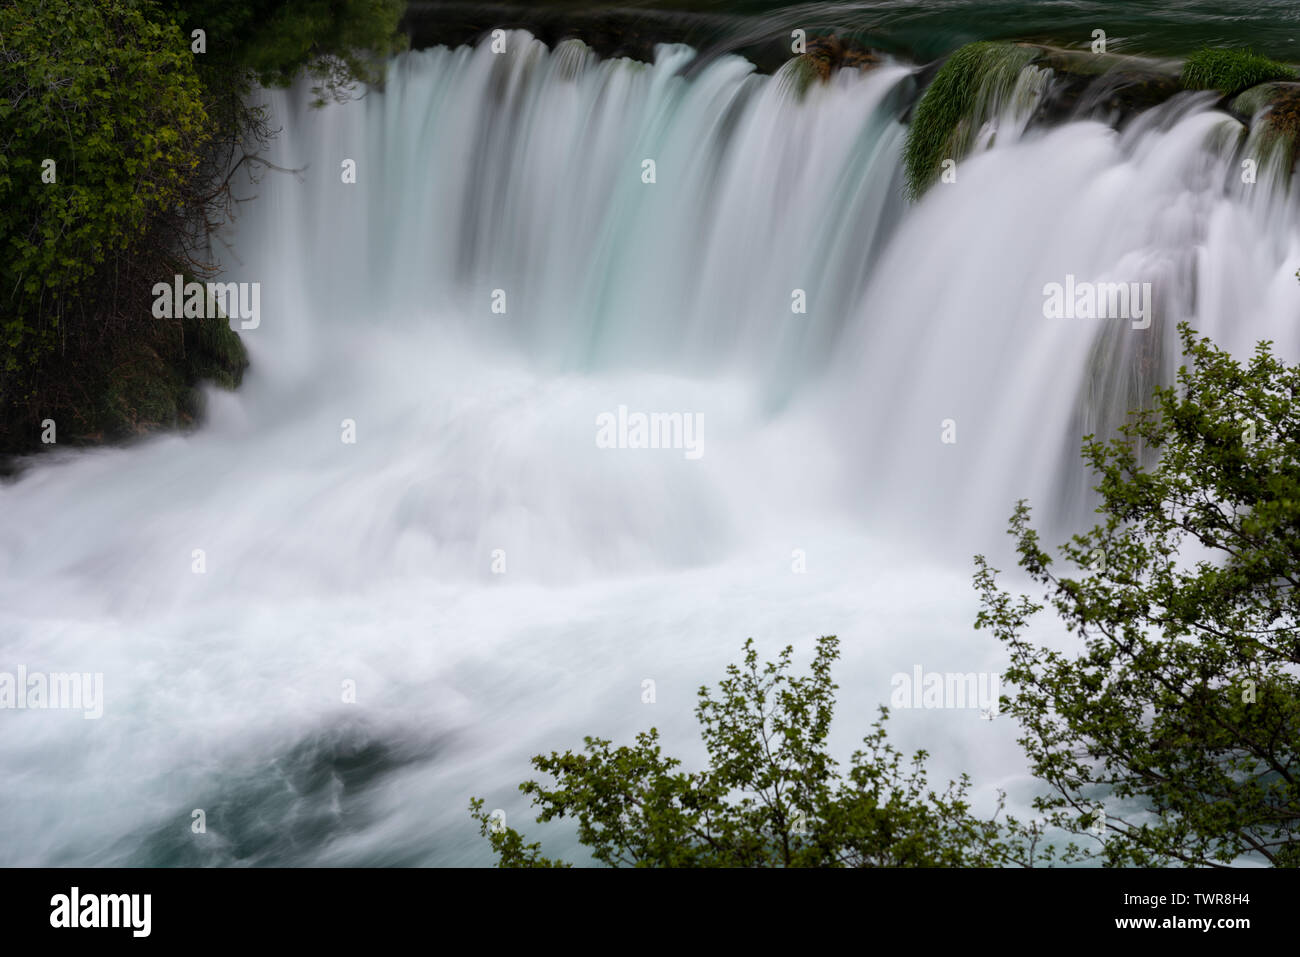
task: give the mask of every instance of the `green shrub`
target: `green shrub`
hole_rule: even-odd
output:
[[[840,653],[837,637],[820,637],[809,675],[791,674],[792,648],[785,648],[775,661],[760,663],[752,640],[745,643],[743,664],[729,666],[717,689],[700,688],[696,715],[709,759],[707,770],[691,773],[681,770],[681,760],[662,754],[657,729],[637,733],[635,745],[614,747],[609,740],[587,736],[582,751],[535,756],[532,765],[555,780],[556,787],[529,780],[518,787],[540,810],[538,823],[567,818],[576,821],[579,840],[598,862],[614,867],[951,867],[1046,864],[1079,860],[1079,848],[1040,847],[1037,827],[1002,815],[1002,795],[992,818],[971,813],[968,776],[938,788],[929,783],[924,749],[908,757],[888,742],[885,726],[889,711],[883,707],[843,774],[828,748],[836,688],[830,672]],[[488,812],[482,798],[471,798],[470,812],[503,867],[568,867],[569,862],[542,856],[540,842],[527,843],[523,834]]]

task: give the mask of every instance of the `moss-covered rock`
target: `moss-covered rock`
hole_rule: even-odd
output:
[[[974,133],[980,105],[996,98],[999,88],[1007,88],[1035,56],[1033,49],[1015,43],[977,42],[961,47],[948,58],[924,93],[912,116],[904,152],[904,160],[908,192],[914,198],[919,197],[935,178],[942,159],[959,157],[965,151]]]
[[[1230,105],[1231,111],[1251,126],[1251,146],[1264,161],[1278,164],[1286,176],[1295,168],[1300,140],[1300,82],[1272,82],[1253,87],[1236,97]]]
[[[137,327],[130,335],[106,336],[89,349],[69,350],[49,360],[39,379],[39,390],[23,402],[0,411],[0,456],[43,450],[42,423],[48,419],[56,424],[57,446],[78,446],[120,441],[161,429],[193,426],[203,414],[201,385],[209,382],[232,390],[239,385],[249,361],[243,343],[224,318],[152,320],[152,328]]]
[[[191,386],[203,381],[209,381],[228,389],[238,388],[248,364],[247,352],[238,334],[230,328],[228,319],[197,320],[184,327],[186,352],[182,369],[186,384]]]
[[[116,440],[168,428],[187,427],[196,423],[203,413],[201,386],[209,382],[232,390],[239,385],[249,360],[242,342],[225,318],[174,320],[170,332],[162,342],[136,341],[115,354],[112,366],[104,370],[103,397],[97,408],[102,419],[91,425],[107,439]]]
[[[180,422],[180,401],[185,391],[183,378],[179,370],[146,344],[137,343],[123,354],[103,382],[103,390],[94,409],[95,417],[81,426],[93,431],[80,435],[63,433],[62,440],[122,439],[157,428],[174,426]]]
[[[1081,50],[1070,50],[1038,44],[1020,44],[1036,50],[1032,65],[1053,71],[1051,88],[1041,107],[1043,119],[1058,121],[1081,115],[1102,114],[1106,120],[1117,125],[1124,123],[1131,117],[1163,102],[1182,90],[1176,65],[1159,60],[1108,53],[1097,54]]]
[[[878,56],[869,50],[859,47],[836,36],[819,36],[808,40],[806,52],[800,55],[801,59],[809,64],[813,72],[823,81],[828,79],[835,70],[843,68],[870,69],[881,62]]]
[[[1204,48],[1188,58],[1184,65],[1181,78],[1185,88],[1193,90],[1215,90],[1226,96],[1233,96],[1254,86],[1272,81],[1287,81],[1297,79],[1295,69],[1247,50]]]
[[[778,73],[794,86],[797,92],[801,94],[813,83],[827,81],[837,69],[850,69],[867,70],[877,66],[883,61],[875,52],[835,36],[818,36],[808,40],[806,52],[794,56]]]
[[[1270,82],[1250,88],[1233,99],[1230,108],[1233,113],[1248,121],[1265,111],[1269,122],[1280,131],[1295,133],[1300,131],[1300,82]]]
[[[870,50],[858,48],[849,48],[844,50],[839,63],[840,68],[852,68],[862,70],[872,69],[882,62],[881,57],[876,53]]]
[[[790,85],[798,95],[802,96],[812,84],[828,82],[834,72],[840,69],[868,70],[877,66],[883,61],[878,54],[849,40],[833,36],[818,36],[808,40],[806,52],[796,55],[775,72],[778,79]]]

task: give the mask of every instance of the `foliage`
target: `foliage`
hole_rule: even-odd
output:
[[[0,161],[0,319],[4,343],[0,382],[38,363],[55,344],[71,300],[113,253],[140,239],[151,214],[173,203],[199,160],[206,120],[191,56],[174,25],[148,20],[146,6],[133,0],[19,0],[0,9],[0,130],[4,145]],[[44,182],[45,160],[54,160],[55,182]]]
[[[1076,652],[1034,644],[1025,636],[1030,620],[1045,605],[998,589],[995,570],[980,556],[975,577],[982,603],[978,621],[1008,647],[1013,663],[1003,676],[1019,690],[1009,703],[1025,734],[1020,740],[1038,777],[1053,789],[1035,803],[1054,825],[1078,832],[1095,821],[1095,807],[1103,801],[1107,836],[1101,858],[1109,865],[1223,864],[1247,856],[1279,866],[1300,865],[1300,677],[1300,372],[1276,359],[1265,341],[1244,365],[1182,325],[1180,331],[1189,364],[1178,372],[1178,386],[1156,390],[1154,407],[1136,414],[1109,444],[1086,437],[1083,456],[1099,478],[1101,523],[1058,548],[1073,572],[1057,571],[1029,522],[1029,507],[1021,501],[1009,524],[1023,570],[1047,591],[1044,599],[1083,645]]]
[[[1247,50],[1216,49],[1207,47],[1190,56],[1185,62],[1182,73],[1182,84],[1189,89],[1214,90],[1228,96],[1265,82],[1296,79],[1295,71],[1283,64]]]
[[[285,85],[302,69],[315,79],[317,102],[348,97],[353,82],[379,79],[378,61],[405,42],[397,30],[400,0],[17,0],[0,7],[0,372],[0,453],[27,450],[38,433],[33,425],[48,416],[73,425],[71,435],[93,440],[191,419],[195,376],[236,383],[247,359],[236,334],[218,320],[197,331],[150,315],[153,283],[179,273],[202,280],[214,272],[212,242],[238,202],[230,189],[236,172],[271,169],[260,154],[273,134],[252,85]],[[45,159],[55,160],[56,182],[43,182]],[[206,50],[195,51],[192,30],[204,30]]]
[[[382,80],[381,58],[404,48],[406,37],[397,31],[406,0],[187,0],[166,0],[188,37],[195,28],[204,30],[208,46],[201,63],[205,84],[213,89],[231,87],[244,94],[251,79],[267,87],[287,87],[301,71],[314,79],[318,106],[329,100],[346,100],[355,81],[376,84]]]
[[[923,750],[908,760],[886,740],[886,707],[852,758],[848,776],[842,776],[826,748],[835,699],[830,667],[839,654],[837,638],[821,637],[809,676],[790,675],[792,649],[787,647],[775,662],[760,664],[752,640],[746,642],[743,665],[730,665],[716,695],[701,687],[696,711],[710,766],[699,773],[684,772],[680,760],[662,755],[657,729],[639,733],[634,745],[615,747],[606,739],[586,737],[583,751],[534,756],[533,766],[557,781],[553,788],[531,780],[519,786],[540,809],[539,822],[568,817],[577,820],[579,838],[597,862],[616,867],[845,867],[976,866],[1053,860],[1054,850],[1037,850],[1038,832],[1010,818],[1000,825],[1001,800],[992,820],[971,814],[966,776],[938,792],[928,785]],[[542,855],[540,842],[526,843],[517,830],[494,823],[477,797],[469,808],[503,867],[568,866]]]

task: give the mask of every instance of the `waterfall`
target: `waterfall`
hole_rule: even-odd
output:
[[[104,673],[104,717],[17,711],[0,743],[0,863],[465,863],[487,859],[464,810],[471,793],[527,821],[516,791],[531,754],[658,724],[671,749],[699,757],[690,711],[698,684],[714,681],[750,634],[767,650],[836,632],[847,644],[839,680],[846,750],[901,670],[998,670],[1000,651],[972,632],[971,554],[1003,554],[1001,529],[1016,499],[1030,496],[1045,521],[1066,527],[1088,517],[1079,436],[1108,430],[1176,367],[1179,320],[1240,353],[1267,337],[1292,361],[1300,351],[1295,272],[1300,263],[1297,194],[1275,170],[1242,183],[1250,132],[1204,94],[1182,94],[1117,128],[1086,115],[1055,125],[1034,120],[1051,72],[1029,66],[987,96],[953,182],[936,182],[917,203],[904,199],[901,155],[918,71],[901,61],[804,87],[789,68],[767,78],[733,55],[689,71],[693,50],[665,45],[653,64],[598,59],[576,41],[549,50],[524,33],[509,33],[506,50],[433,48],[395,59],[384,87],[345,105],[311,110],[306,89],[269,93],[276,164],[298,172],[262,176],[231,231],[225,278],[261,284],[261,325],[243,335],[253,364],[238,393],[209,392],[205,426],[115,449],[50,454],[0,491],[0,668]],[[944,724],[939,768],[990,782],[1025,781],[1012,726],[973,720],[960,732]],[[1077,282],[1152,284],[1151,322],[1045,316],[1045,285]],[[596,423],[619,412],[693,415],[703,450],[601,448]],[[934,746],[935,724],[919,713],[895,723],[902,744]],[[193,810],[205,810],[208,833],[191,831]],[[644,679],[656,681],[657,703],[641,702]]]

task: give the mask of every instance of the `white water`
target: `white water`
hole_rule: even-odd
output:
[[[1271,182],[1237,183],[1239,125],[1190,97],[1143,116],[1122,134],[1090,121],[1022,134],[1023,116],[1006,109],[983,151],[911,209],[899,197],[907,68],[841,73],[803,99],[733,57],[682,79],[690,51],[666,48],[655,66],[596,61],[571,46],[551,54],[519,34],[508,53],[434,50],[401,57],[383,94],[313,112],[302,95],[275,94],[276,162],[305,172],[266,178],[242,213],[228,278],[262,282],[262,326],[244,336],[254,364],[237,394],[213,392],[203,429],[134,446],[48,458],[0,491],[0,670],[104,672],[105,717],[42,710],[0,713],[0,863],[485,863],[488,858],[464,810],[471,794],[531,824],[516,790],[531,754],[658,724],[670,750],[699,758],[691,711],[697,686],[714,680],[751,634],[766,654],[832,632],[844,639],[837,746],[846,757],[900,670],[997,671],[1003,662],[992,638],[972,630],[971,554],[1006,555],[1001,530],[1016,498],[1030,495],[1043,518],[1066,525],[1085,508],[1076,450],[1081,433],[1105,425],[1174,363],[1172,327],[1181,318],[1237,351],[1267,335],[1290,358],[1300,352],[1294,272],[1300,261],[1296,200]],[[901,747],[929,747],[943,776],[970,770],[985,806],[997,784],[1029,796],[1011,725],[964,711],[896,711],[890,728]],[[1041,287],[1065,278],[1154,282],[1157,321],[1143,332],[1120,320],[1044,320]],[[596,448],[595,416],[617,408],[702,414],[704,453]],[[807,290],[808,315],[790,314],[792,289]],[[190,832],[193,808],[207,811],[208,834]],[[490,312],[492,289],[507,291],[507,314]],[[357,444],[340,442],[342,419],[356,420]],[[357,161],[357,184],[340,182],[342,160]],[[571,847],[565,829],[550,829],[551,851]],[[657,703],[643,705],[641,679],[655,679]],[[939,441],[946,418],[956,419],[957,444]],[[195,548],[206,550],[207,574],[190,571]],[[357,704],[340,701],[343,681],[356,681]],[[657,162],[657,183],[640,180],[645,158]],[[806,553],[807,574],[792,573],[793,551]]]

